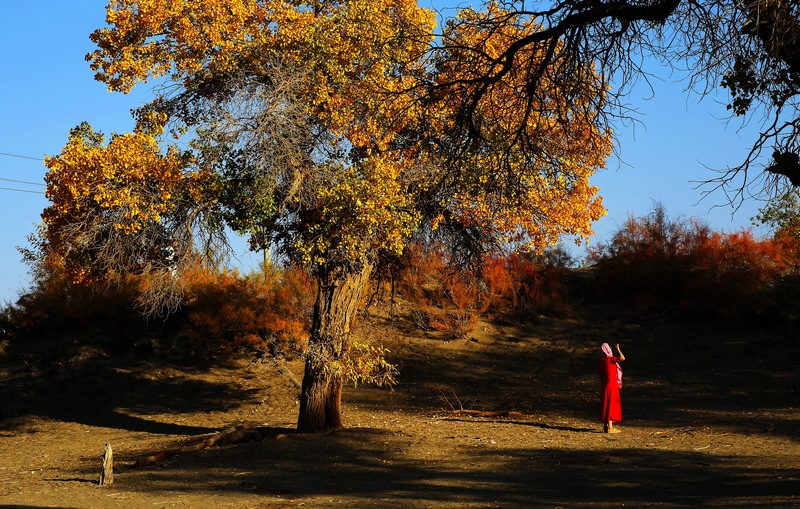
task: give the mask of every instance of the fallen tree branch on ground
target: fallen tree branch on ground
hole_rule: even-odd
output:
[[[139,457],[130,468],[139,468],[164,462],[180,454],[185,454],[195,452],[218,445],[233,445],[248,442],[262,441],[265,435],[259,428],[238,425],[229,427],[219,432],[197,436],[192,438],[189,442],[179,447]]]
[[[457,409],[443,391],[439,390],[441,399],[448,405],[451,410],[447,411],[448,415],[468,415],[486,418],[502,418],[521,417],[524,415],[520,412],[509,410],[487,411],[465,409],[462,402],[454,391],[451,391],[454,399],[458,405]]]

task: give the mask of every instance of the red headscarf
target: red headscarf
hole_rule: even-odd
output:
[[[613,351],[608,343],[602,343],[601,348],[606,357],[613,357]],[[618,361],[616,364],[617,370],[617,379],[619,388],[622,388],[622,369]]]

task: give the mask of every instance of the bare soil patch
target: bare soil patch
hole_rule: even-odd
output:
[[[650,507],[800,508],[800,377],[795,337],[784,333],[741,328],[686,324],[657,317],[642,321],[608,309],[585,309],[561,318],[538,317],[526,326],[482,324],[467,338],[448,341],[375,318],[362,324],[362,330],[388,345],[402,373],[394,390],[362,386],[346,388],[344,402],[346,429],[319,435],[295,434],[297,388],[279,367],[240,359],[223,366],[200,368],[163,357],[105,356],[89,348],[65,363],[41,365],[33,355],[6,354],[2,367],[0,439],[0,507],[119,508],[211,508],[356,507],[464,508],[509,507],[549,508]],[[620,342],[626,355],[622,434],[604,435],[597,420],[596,361],[601,341]],[[132,464],[142,456],[179,447],[200,436],[238,425],[258,429],[258,441],[214,446],[135,469]],[[112,486],[98,486],[102,454],[105,443],[113,444],[117,469]],[[302,373],[301,361],[287,366],[299,378]]]

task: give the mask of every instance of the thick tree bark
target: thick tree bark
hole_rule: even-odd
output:
[[[318,276],[318,291],[315,306],[303,380],[297,429],[301,432],[317,432],[340,428],[343,426],[341,415],[341,393],[344,380],[341,373],[332,373],[328,368],[338,360],[349,353],[351,326],[372,271],[372,265],[366,262],[359,272],[349,272],[338,268],[321,270]]]

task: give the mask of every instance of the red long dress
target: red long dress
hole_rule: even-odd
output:
[[[601,391],[600,396],[601,400],[600,421],[605,422],[609,421],[618,422],[622,420],[621,402],[619,384],[617,376],[617,364],[620,358],[614,357],[604,357],[599,360],[598,364],[600,379]]]

